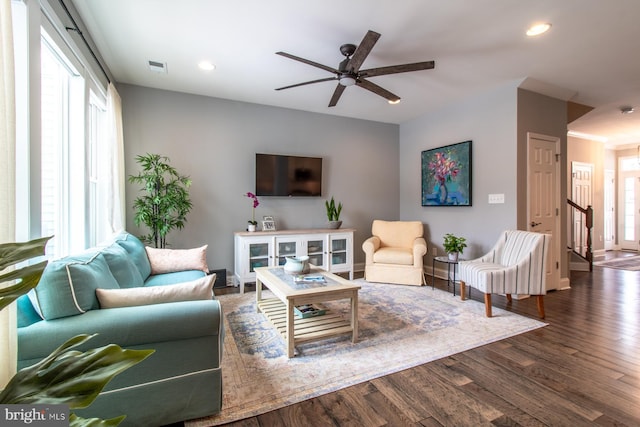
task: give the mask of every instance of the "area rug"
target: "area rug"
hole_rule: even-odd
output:
[[[451,293],[429,287],[422,287],[367,283],[360,279],[355,281],[362,287],[359,293],[359,340],[353,344],[349,335],[304,344],[296,347],[296,356],[288,360],[283,340],[260,312],[256,314],[255,293],[223,295],[219,297],[225,317],[225,338],[222,368],[223,378],[223,405],[221,413],[215,416],[191,421],[184,424],[190,427],[213,426],[254,416],[359,383],[542,327],[545,323],[493,307],[493,318],[486,318],[484,304],[471,300],[462,301]],[[346,300],[342,302],[323,303],[331,311],[348,313],[349,308]],[[270,296],[267,290],[263,295]]]
[[[617,269],[632,271],[640,271],[640,256],[628,256],[624,257],[615,258],[610,260],[594,262],[594,265],[602,267]]]

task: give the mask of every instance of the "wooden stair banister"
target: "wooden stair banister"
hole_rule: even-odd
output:
[[[582,258],[586,260],[589,264],[589,271],[593,271],[592,233],[593,223],[593,208],[590,204],[586,208],[579,205],[569,199],[567,199],[568,204],[577,211],[584,215],[585,219],[584,223],[586,231],[586,249],[584,255],[579,252],[575,250],[572,243],[573,252]],[[570,240],[573,242],[573,239]]]

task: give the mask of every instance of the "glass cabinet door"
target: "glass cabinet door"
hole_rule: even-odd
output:
[[[276,240],[276,247],[277,265],[283,266],[286,262],[286,257],[293,257],[297,256],[298,242],[295,240]]]
[[[329,260],[330,266],[330,270],[333,271],[337,267],[343,267],[347,266],[350,262],[350,252],[348,249],[351,245],[349,236],[331,236],[329,240],[330,248]]]
[[[331,245],[332,246],[331,253],[331,261],[332,265],[341,264],[345,264],[347,260],[346,239],[339,239],[337,240],[332,240]]]
[[[248,244],[249,248],[249,272],[254,272],[255,268],[269,266],[269,242],[254,242]]]
[[[318,267],[324,268],[324,257],[325,243],[324,239],[313,239],[306,242],[307,255],[309,256],[309,263]]]

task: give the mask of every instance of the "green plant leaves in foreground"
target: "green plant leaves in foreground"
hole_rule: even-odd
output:
[[[119,425],[127,416],[122,415],[122,416],[106,420],[95,418],[86,419],[78,417],[75,414],[71,413],[69,419],[70,423],[69,424],[70,427],[115,427]]]
[[[147,358],[155,350],[126,350],[115,344],[111,344],[103,347],[82,352],[72,349],[83,344],[94,336],[92,335],[79,335],[72,338],[59,347],[43,360],[31,366],[21,369],[12,379],[0,395],[0,404],[25,404],[38,403],[67,404],[72,409],[85,408],[95,399],[109,381],[116,375]]]
[[[19,281],[12,285],[0,288],[0,310],[5,308],[20,296],[27,293],[32,289],[36,287],[47,264],[47,260],[43,262],[7,272],[0,275],[0,283]],[[44,255],[47,242],[52,236],[32,240],[27,242],[0,244],[0,271],[20,262]]]

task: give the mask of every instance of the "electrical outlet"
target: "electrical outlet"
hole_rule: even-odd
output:
[[[432,247],[433,256],[435,256],[433,257],[437,256],[437,247],[433,246],[435,247]]]

